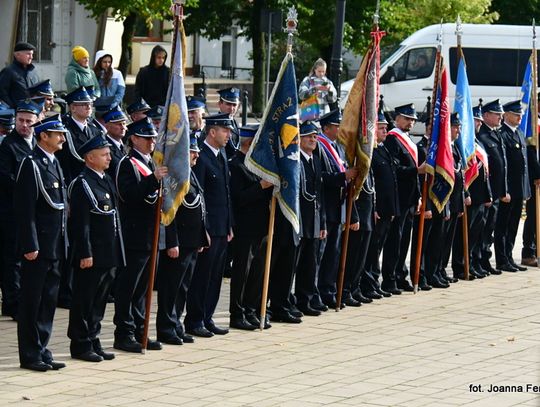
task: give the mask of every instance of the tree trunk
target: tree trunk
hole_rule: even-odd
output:
[[[260,19],[261,11],[264,7],[264,0],[254,0],[252,11],[251,22],[252,42],[253,50],[252,54],[253,60],[253,94],[251,95],[252,109],[252,113],[260,114],[263,112],[264,104],[264,69],[266,58],[264,35],[261,31],[260,26]]]
[[[134,35],[135,31],[135,24],[137,15],[134,13],[130,13],[125,19],[123,23],[123,28],[124,28],[121,40],[122,53],[118,68],[122,73],[125,78],[132,59],[132,39]]]

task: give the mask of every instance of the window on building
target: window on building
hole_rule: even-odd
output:
[[[222,57],[221,68],[222,70],[226,70],[231,68],[231,56],[232,42],[230,41],[223,41],[222,44]]]
[[[19,18],[18,22],[17,41],[24,41],[33,44],[37,50],[34,55],[35,62],[47,62],[52,61],[52,50],[54,46],[52,40],[53,18],[53,0],[22,0],[21,3]]]
[[[148,26],[146,20],[142,18],[137,18],[135,26],[135,33],[133,39],[134,41],[143,42],[141,41],[155,42],[159,42],[163,40],[163,22],[156,19],[152,21],[151,27]]]

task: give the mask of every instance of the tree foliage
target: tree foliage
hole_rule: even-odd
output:
[[[537,0],[520,0],[519,4],[513,0],[492,0],[491,10],[499,13],[500,17],[496,23],[503,24],[530,25],[534,17],[537,25],[540,23],[540,2]]]

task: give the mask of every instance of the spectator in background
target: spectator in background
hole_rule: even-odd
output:
[[[95,64],[93,69],[95,74],[98,79],[101,96],[94,101],[95,110],[102,110],[106,111],[116,106],[120,106],[122,102],[125,92],[125,82],[121,72],[112,66],[113,60],[112,55],[105,50],[101,50],[96,53],[95,60]]]
[[[14,58],[12,63],[3,69],[0,73],[0,99],[12,108],[14,108],[20,100],[26,99],[28,95],[27,90],[31,87],[38,83],[40,79],[35,67],[32,63],[34,53],[36,49],[31,43],[19,42],[14,46]]]
[[[65,82],[67,86],[67,92],[70,93],[78,89],[83,86],[86,88],[92,86],[94,91],[93,96],[98,99],[101,96],[100,91],[100,87],[95,73],[89,66],[89,53],[83,46],[75,46],[72,50],[73,57],[66,71]]]
[[[140,69],[136,77],[135,92],[135,99],[143,99],[152,107],[165,105],[167,92],[168,88],[169,74],[170,69],[165,64],[167,57],[167,52],[162,46],[156,45],[152,51],[150,61],[148,65]]]
[[[334,86],[330,80],[326,75],[327,63],[320,57],[314,64],[308,76],[305,77],[300,84],[298,94],[300,101],[304,101],[316,93],[319,106],[319,115],[322,116],[331,111],[329,104],[337,102],[337,92]]]

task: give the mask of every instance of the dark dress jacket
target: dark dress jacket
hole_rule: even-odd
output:
[[[381,218],[389,218],[393,216],[400,216],[400,211],[397,172],[397,166],[388,150],[384,144],[380,143],[373,152],[371,167],[374,179],[376,195],[376,211]]]
[[[113,180],[116,178],[116,173],[120,160],[125,156],[125,152],[121,151],[117,146],[112,140],[110,136],[106,136],[110,145],[111,160],[109,166],[109,167],[106,171]]]
[[[345,173],[340,172],[331,159],[327,157],[323,147],[320,144],[314,152],[314,155],[318,155],[322,166],[322,173],[324,189],[324,197],[326,212],[326,220],[330,223],[345,223],[346,199],[346,188],[347,186]],[[334,148],[344,163],[345,154],[343,149],[339,143],[334,142]]]
[[[483,123],[479,130],[477,137],[482,144],[488,156],[489,168],[489,177],[493,201],[505,196],[509,192],[508,185],[508,179],[506,155],[506,148],[504,143],[498,130],[494,129],[491,129]]]
[[[35,251],[39,251],[39,258],[53,260],[63,259],[67,251],[66,227],[67,213],[67,194],[62,171],[57,162],[53,163],[39,147],[35,147],[32,154],[23,160],[15,188],[15,213],[18,230],[18,246],[21,255]],[[38,173],[41,179],[41,183],[36,175]]]
[[[93,267],[107,268],[119,266],[125,264],[123,247],[122,234],[120,229],[116,189],[111,178],[106,173],[103,179],[94,171],[86,167],[72,183],[69,188],[70,204],[70,214],[69,218],[71,235],[70,239],[72,250],[72,260],[77,267],[81,259],[93,257]]]
[[[206,205],[207,215],[207,229],[210,236],[224,237],[228,235],[233,225],[233,218],[229,184],[230,175],[227,161],[225,155],[221,149],[219,152],[220,158],[218,158],[206,143],[202,144],[199,158],[193,169],[203,191]]]
[[[300,208],[302,237],[310,239],[318,239],[320,235],[320,231],[326,229],[325,204],[323,192],[323,183],[321,167],[321,163],[318,156],[314,154],[312,156],[312,164],[308,163],[307,159],[301,153],[301,162],[302,166],[300,180]]]
[[[371,168],[363,185],[359,196],[355,203],[358,215],[358,220],[360,224],[360,231],[373,231],[375,226],[374,217],[374,212],[376,205],[375,183],[372,169]]]
[[[529,183],[529,175],[527,155],[525,138],[523,133],[519,128],[514,131],[504,122],[500,129],[500,134],[505,145],[508,170],[508,187],[509,193],[512,199],[518,199],[523,200],[528,199],[531,195],[531,191]]]
[[[464,198],[468,196],[468,192],[466,192],[464,184],[463,162],[458,148],[455,142],[452,146],[452,151],[454,162],[454,186],[448,202],[448,208],[451,213],[459,213],[464,211]]]
[[[491,202],[492,196],[488,173],[487,174],[486,169],[477,157],[478,165],[478,175],[472,182],[469,186],[468,190],[471,198],[471,205],[475,206],[480,205]],[[483,146],[479,140],[476,140],[478,145],[483,148]]]
[[[191,249],[209,246],[209,242],[206,227],[206,214],[204,196],[203,191],[197,180],[195,174],[191,171],[190,178],[190,187],[188,192],[184,198],[184,203],[179,207],[173,220],[166,228],[166,249],[176,247]]]
[[[32,149],[22,136],[18,134],[14,129],[10,134],[6,136],[0,146],[0,195],[3,197],[0,200],[0,216],[4,217],[12,215],[13,209],[13,193],[16,179],[20,164],[25,157],[32,153]]]
[[[245,154],[238,150],[233,158],[229,161],[229,166],[231,174],[230,185],[234,218],[235,222],[234,227],[234,232],[235,236],[258,237],[264,237],[268,232],[269,208],[273,187],[263,189],[260,183],[261,178],[249,171],[245,164]]]

